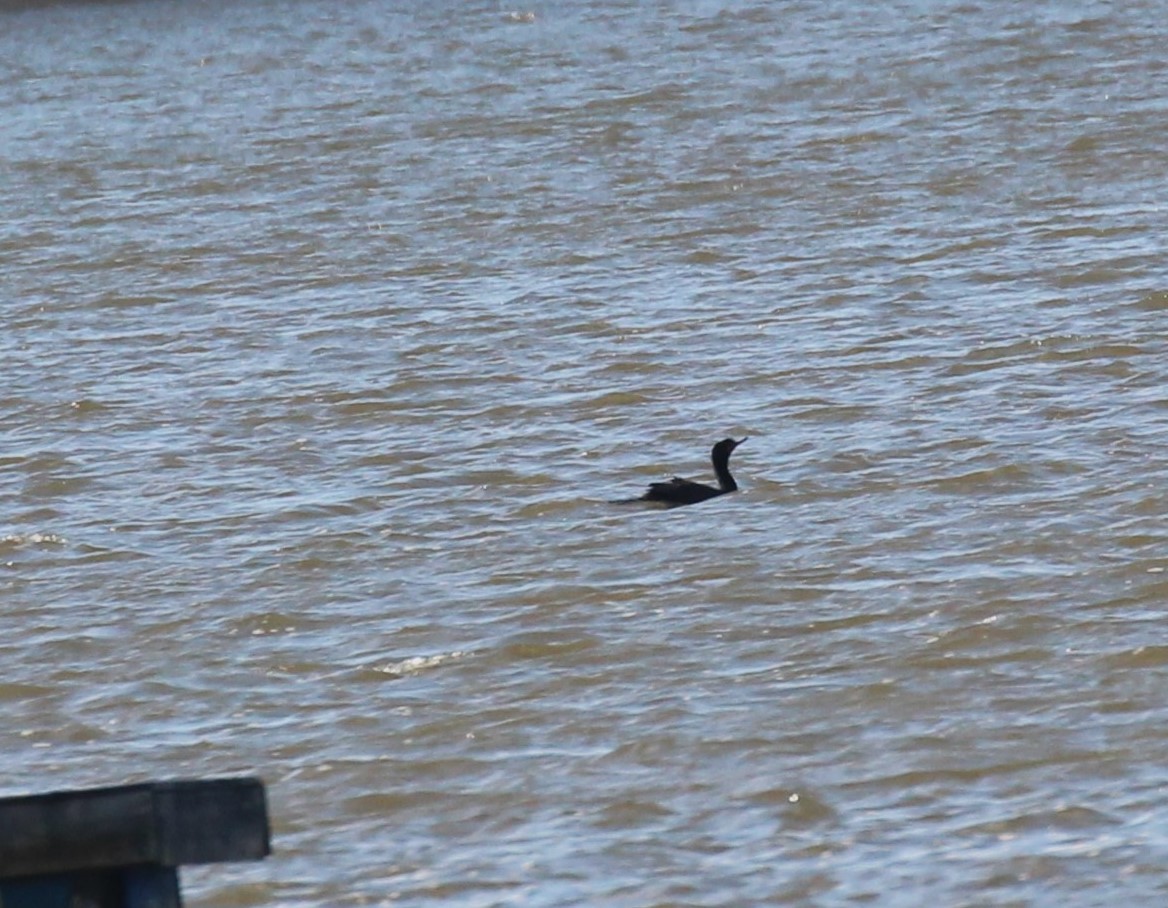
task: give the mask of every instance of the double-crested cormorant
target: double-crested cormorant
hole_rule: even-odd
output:
[[[677,477],[665,482],[651,483],[648,491],[638,499],[629,499],[629,501],[647,501],[665,503],[668,507],[673,507],[697,503],[728,493],[737,491],[738,487],[728,468],[729,458],[736,447],[747,440],[736,441],[731,438],[725,438],[714,445],[711,454],[713,469],[719,483],[718,488],[708,485]]]

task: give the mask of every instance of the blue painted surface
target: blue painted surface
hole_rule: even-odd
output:
[[[178,908],[181,904],[178,882],[178,874],[176,868],[148,865],[126,868],[123,872],[123,908]]]
[[[73,882],[68,876],[30,880],[15,880],[0,881],[0,907],[5,908],[70,908],[73,892]]]

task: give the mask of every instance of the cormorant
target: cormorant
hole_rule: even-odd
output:
[[[736,441],[731,438],[725,438],[714,445],[711,454],[713,469],[719,483],[718,488],[678,477],[673,477],[670,481],[651,483],[647,492],[639,498],[626,501],[647,501],[664,503],[669,507],[673,507],[697,503],[728,493],[737,491],[738,487],[728,468],[729,458],[736,447],[747,440]]]

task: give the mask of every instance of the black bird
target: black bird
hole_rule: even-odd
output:
[[[731,438],[725,438],[714,445],[711,454],[713,469],[719,483],[718,488],[708,485],[677,477],[667,482],[658,482],[650,484],[648,491],[638,499],[629,499],[629,501],[643,501],[660,502],[672,507],[698,503],[728,493],[737,491],[738,486],[729,470],[728,461],[735,448],[747,440],[736,441]]]

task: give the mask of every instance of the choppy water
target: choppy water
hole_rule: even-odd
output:
[[[191,2],[10,7],[0,18],[0,364],[0,793],[256,772],[268,782],[276,852],[266,863],[183,871],[191,905],[1016,905],[1156,903],[1168,861],[1168,641],[1163,630],[1168,359],[1164,126],[1167,22],[1158,3],[756,2],[436,3]],[[608,505],[672,473],[707,475],[709,445],[726,434],[751,436],[733,459],[742,493],[671,513]]]

